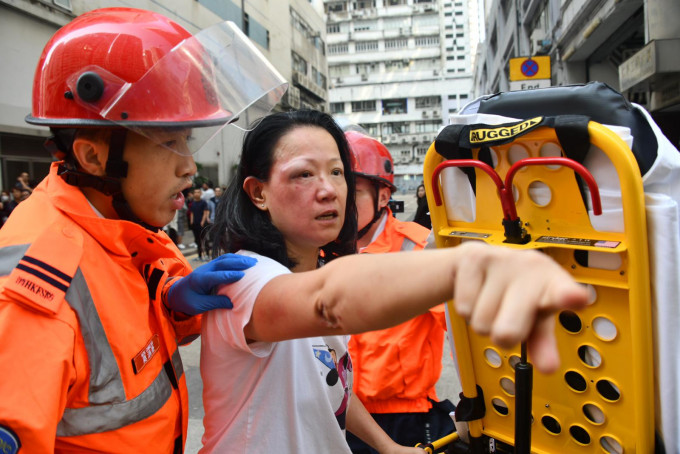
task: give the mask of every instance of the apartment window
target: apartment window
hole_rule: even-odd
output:
[[[377,22],[375,21],[358,21],[354,22],[353,27],[354,31],[366,31],[373,30],[377,29]]]
[[[417,147],[416,150],[416,155],[419,157],[424,157],[426,154],[428,150],[428,147]]]
[[[337,65],[329,66],[329,73],[330,77],[340,77],[345,76],[350,74],[350,65],[348,64],[345,64],[341,65]]]
[[[385,69],[388,73],[389,72],[397,71],[405,69],[409,67],[410,61],[408,60],[391,60],[393,61],[389,61],[385,62]]]
[[[369,74],[374,72],[376,67],[376,63],[357,63],[356,66],[356,74]]]
[[[312,66],[312,78],[316,84],[320,87],[324,89],[326,89],[326,76],[319,72],[316,68]]]
[[[292,56],[292,65],[294,70],[306,75],[307,73],[307,61],[300,56],[295,52],[291,52]]]
[[[351,105],[352,109],[352,112],[371,112],[376,110],[376,100],[371,100],[369,101],[352,101]]]
[[[406,158],[410,157],[411,153],[410,150],[401,150],[400,155],[402,158]]]
[[[356,52],[364,52],[377,51],[378,49],[378,41],[361,41],[356,43],[355,48]]]
[[[373,8],[377,5],[376,4],[375,0],[369,0],[365,1],[357,1],[353,2],[353,9],[357,10],[369,8]]]
[[[328,34],[339,33],[340,31],[340,24],[338,23],[334,24],[328,24],[327,27],[327,32]]]
[[[419,97],[415,98],[415,102],[416,108],[424,108],[437,107],[441,106],[441,98],[438,96],[429,96],[425,97]]]
[[[347,9],[347,2],[345,1],[338,1],[334,2],[330,2],[325,4],[326,10],[328,12],[339,12],[346,11]]]
[[[330,103],[330,111],[332,114],[343,113],[345,112],[345,103],[343,102],[334,102]]]
[[[407,4],[407,1],[405,0],[389,0],[386,2],[387,6],[392,6],[403,5]]]
[[[425,121],[423,122],[416,122],[415,127],[415,133],[422,133],[437,132],[442,123],[438,121]]]
[[[359,124],[360,127],[370,136],[375,137],[379,135],[378,131],[378,127],[379,125],[375,123],[371,123],[367,124]]]
[[[417,37],[415,40],[415,46],[418,47],[429,47],[438,46],[439,44],[439,36],[428,36],[426,37]]]
[[[402,114],[407,112],[407,98],[400,98],[398,99],[386,99],[382,100],[383,112],[384,115],[398,114]]]
[[[343,54],[348,53],[348,44],[346,43],[340,43],[336,44],[330,44],[328,47],[328,53],[332,55],[333,54]]]
[[[409,133],[409,124],[405,122],[391,122],[387,123],[382,123],[382,131],[383,135],[394,134],[405,134]]]
[[[408,40],[404,38],[405,39],[397,39],[385,40],[385,49],[402,49],[407,47],[408,45]]]

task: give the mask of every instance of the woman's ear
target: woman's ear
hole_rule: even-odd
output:
[[[73,153],[81,169],[87,173],[98,176],[102,176],[106,175],[106,164],[108,156],[108,146],[102,142],[98,141],[94,141],[86,138],[76,138],[73,143]]]
[[[244,191],[247,193],[252,203],[259,209],[265,211],[267,210],[266,205],[266,200],[264,192],[264,183],[257,178],[252,176],[248,176],[244,181],[243,186]]]

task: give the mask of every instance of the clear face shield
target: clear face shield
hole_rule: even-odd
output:
[[[100,67],[91,66],[72,76],[67,82],[76,102],[95,112],[103,118],[143,136],[182,155],[192,155],[228,124],[238,122],[245,125],[269,113],[285,92],[288,85],[286,81],[249,40],[232,22],[225,22],[210,27],[183,41],[157,62],[136,82],[128,83]]]

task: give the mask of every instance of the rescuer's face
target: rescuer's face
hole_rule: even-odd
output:
[[[171,148],[183,147],[189,138],[190,130],[155,133],[152,140],[135,133],[128,133],[123,157],[128,163],[128,176],[121,179],[122,191],[134,214],[144,222],[152,226],[163,227],[173,219],[176,211],[184,205],[184,197],[181,191],[192,186],[191,179],[197,169],[192,155],[182,155],[171,150]]]

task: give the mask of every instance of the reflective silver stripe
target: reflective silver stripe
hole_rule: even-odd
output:
[[[155,380],[145,391],[135,398],[124,402],[91,406],[75,409],[67,408],[57,428],[57,436],[76,436],[111,431],[142,420],[152,415],[160,409],[172,395],[172,386],[166,372],[162,368]]]
[[[125,402],[125,391],[119,369],[100,318],[98,314],[84,276],[79,268],[76,272],[71,284],[66,294],[66,300],[72,309],[77,313],[85,346],[87,351],[90,368],[89,401],[93,405]]]
[[[436,249],[436,242],[433,230],[431,230],[429,235],[428,236],[427,240],[427,244],[425,247],[425,249]]]
[[[25,254],[31,244],[23,244],[21,245],[14,245],[5,247],[0,250],[0,276],[6,276],[10,274]]]
[[[172,395],[172,386],[165,370],[161,368],[158,375],[150,386],[139,395],[131,400],[126,400],[125,391],[120,372],[82,271],[78,269],[66,294],[66,299],[71,308],[76,312],[79,320],[91,370],[89,401],[91,406],[80,408],[67,408],[57,428],[57,436],[77,436],[114,430],[139,421],[152,415],[160,409]],[[181,359],[175,360],[173,353],[173,363],[179,361],[179,367],[174,366],[181,371]]]
[[[416,245],[416,243],[407,238],[404,238],[403,243],[402,241],[401,251],[410,251],[414,249]]]

